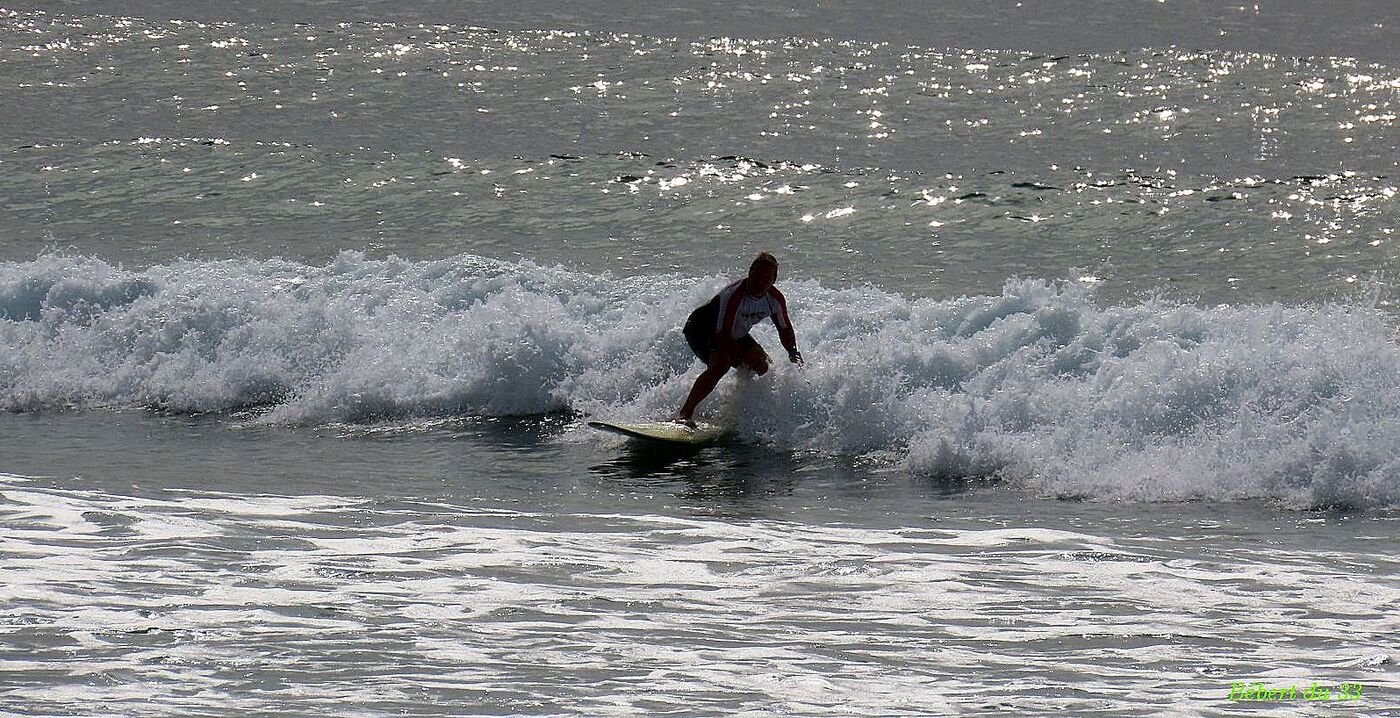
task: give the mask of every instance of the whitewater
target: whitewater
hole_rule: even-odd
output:
[[[998,478],[1056,496],[1144,500],[1267,499],[1298,507],[1386,508],[1400,498],[1400,356],[1389,317],[1363,305],[1205,307],[1157,298],[1126,305],[1098,306],[1091,285],[1010,279],[1000,295],[913,300],[873,288],[829,289],[809,280],[789,288],[811,366],[729,383],[713,403],[715,420],[734,425],[743,438],[788,450],[868,456],[919,474],[951,479]],[[550,414],[646,419],[665,414],[683,399],[696,365],[676,327],[725,280],[676,276],[611,277],[464,255],[430,263],[343,254],[325,267],[282,261],[185,261],[130,272],[93,258],[52,255],[6,267],[0,277],[4,410],[107,409],[226,414],[231,422],[317,424]]]
[[[1400,21],[1390,4],[1294,0],[1233,6],[1199,0],[891,3],[637,1],[376,3],[371,0],[170,3],[19,0],[0,11],[0,714],[47,715],[1074,716],[1400,715],[1400,337],[1397,333]],[[726,376],[698,414],[731,430],[711,445],[671,450],[592,430],[587,420],[657,420],[674,415],[702,368],[680,334],[686,316],[745,270],[757,251],[773,252],[806,365]],[[781,359],[775,329],[763,323],[753,337]]]

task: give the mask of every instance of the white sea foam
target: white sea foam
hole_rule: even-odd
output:
[[[1394,688],[1395,628],[1391,554],[1365,545],[1312,547],[1318,536],[1282,531],[1271,520],[1200,532],[1190,542],[1076,527],[1060,518],[1013,527],[980,512],[938,517],[938,525],[891,528],[641,514],[509,510],[437,503],[385,508],[369,497],[218,494],[116,493],[86,485],[60,487],[36,481],[24,490],[0,491],[0,596],[12,686],[0,698],[0,712],[63,713],[80,701],[120,715],[261,714],[292,704],[320,714],[347,702],[366,715],[404,712],[431,696],[437,705],[485,705],[520,714],[548,700],[568,705],[567,715],[687,714],[725,701],[724,714],[889,715],[978,712],[991,696],[1025,714],[1047,705],[1068,714],[1103,712],[1103,696],[1130,691],[1142,705],[1181,708],[1222,702],[1235,677],[1260,677],[1283,683],[1359,681],[1378,696]],[[98,535],[63,526],[28,533],[35,505],[54,515],[92,514],[111,523]],[[139,527],[174,517],[198,526],[199,541],[175,541]],[[360,506],[376,520],[337,515],[348,506]],[[1168,531],[1200,527],[1194,518]]]
[[[737,426],[741,435],[787,448],[869,456],[940,478],[997,477],[1055,495],[1142,500],[1265,498],[1295,505],[1392,506],[1400,496],[1400,349],[1386,316],[1361,306],[1201,306],[1156,299],[1103,308],[1084,286],[1014,279],[996,296],[917,300],[867,287],[835,290],[807,282],[784,282],[809,366],[804,372],[782,365],[765,378],[726,381],[704,409]],[[531,414],[558,411],[649,417],[667,413],[680,403],[698,366],[678,332],[689,310],[706,299],[725,279],[672,276],[616,278],[465,255],[438,261],[377,260],[347,252],[321,268],[284,261],[181,261],[140,271],[117,269],[95,258],[55,255],[0,266],[0,409],[135,407],[192,412],[255,408],[261,421],[320,424],[414,417]],[[776,351],[770,328],[758,337]]]

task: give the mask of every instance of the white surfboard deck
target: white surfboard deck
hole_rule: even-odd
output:
[[[726,428],[717,425],[700,422],[694,429],[675,422],[623,422],[587,421],[588,425],[594,428],[621,434],[634,438],[676,444],[702,444],[715,440],[727,432]]]

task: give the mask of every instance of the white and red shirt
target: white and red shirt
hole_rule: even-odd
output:
[[[764,294],[758,297],[750,296],[745,289],[746,279],[741,279],[730,284],[717,295],[719,306],[716,328],[716,334],[736,339],[748,334],[751,329],[766,318],[770,318],[779,330],[789,329],[791,325],[783,295],[775,286],[770,286]]]

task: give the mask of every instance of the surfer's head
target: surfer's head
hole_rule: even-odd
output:
[[[778,272],[778,262],[774,256],[766,252],[760,252],[751,264],[748,275],[748,288],[750,293],[756,296],[763,294],[776,280]]]

